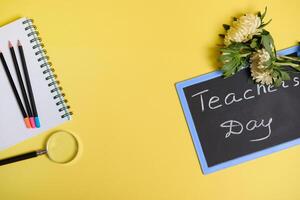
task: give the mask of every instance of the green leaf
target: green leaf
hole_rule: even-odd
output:
[[[273,70],[272,77],[274,77],[276,80],[280,75],[280,74],[278,70]]]
[[[230,45],[226,47],[221,49],[222,52],[240,53],[246,53],[251,51],[251,49],[248,45],[241,43],[234,43],[230,44]]]
[[[280,71],[282,79],[283,80],[290,80],[290,76],[288,72],[284,71]]]
[[[260,19],[261,17],[261,13],[260,10],[257,14]]]
[[[272,20],[271,18],[267,23],[262,23],[262,25],[258,28],[263,28],[269,24]]]
[[[278,87],[282,84],[282,80],[283,79],[279,78],[275,80],[275,86]]]
[[[270,32],[264,29],[263,29],[261,34],[263,35],[267,35],[271,33]]]
[[[225,63],[227,64],[223,65],[222,70],[224,72],[223,74],[225,78],[232,76],[235,72],[235,63],[233,62],[229,62],[231,63]]]
[[[219,60],[224,64],[221,68],[222,71],[225,78],[229,77],[233,75],[237,72],[244,68],[249,66],[249,60],[250,54],[249,54],[252,50],[248,45],[241,43],[233,43],[228,46],[223,48],[219,48],[222,53],[219,58]]]
[[[219,34],[219,37],[224,38],[225,38],[225,35],[223,34]]]
[[[219,59],[222,63],[226,63],[231,61],[233,57],[231,54],[227,54],[229,55],[221,55],[219,58]]]
[[[272,59],[270,59],[264,63],[265,66],[272,67]]]
[[[275,53],[274,53],[275,51],[273,50],[274,46],[274,42],[272,36],[269,34],[262,34],[261,39],[261,43],[269,54],[270,54],[271,57],[275,57]]]
[[[240,63],[238,67],[238,70],[236,71],[239,71],[245,68],[249,67],[249,60],[247,58],[243,57],[242,59],[241,57]]]
[[[233,60],[231,61],[223,64],[225,65],[222,66],[222,70],[225,71],[230,71],[235,69],[233,69],[235,66],[235,61]]]
[[[267,7],[266,5],[264,12],[261,16],[261,20],[263,20],[267,12]]]
[[[225,30],[226,31],[230,29],[230,26],[226,24],[223,24],[223,27]]]
[[[296,67],[292,67],[298,71],[300,71],[300,66]]]
[[[258,47],[258,42],[257,44],[258,40],[255,38],[253,39],[252,40],[250,44],[250,47],[254,49]]]
[[[225,63],[224,64],[221,69],[223,71],[223,75],[226,77],[229,77],[233,75],[237,70],[237,68],[239,65],[240,64],[237,58],[236,57],[232,57],[230,61]]]

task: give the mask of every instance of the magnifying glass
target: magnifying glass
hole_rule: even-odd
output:
[[[7,158],[0,160],[0,166],[28,159],[37,157],[46,154],[51,161],[62,164],[71,162],[77,155],[79,149],[79,145],[78,141],[74,135],[66,131],[57,131],[50,135],[50,136],[47,140],[46,144],[46,148],[44,149],[37,150]]]

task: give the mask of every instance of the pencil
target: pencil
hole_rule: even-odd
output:
[[[15,85],[11,75],[9,69],[2,52],[0,50],[0,58],[5,71],[8,78],[10,84],[13,91],[18,104],[20,110],[24,119],[25,124],[27,128],[28,128],[32,127],[30,125],[29,117],[28,117],[24,108],[21,100]]]
[[[29,96],[29,99],[31,103],[31,106],[35,122],[35,125],[38,129],[40,126],[40,121],[38,115],[37,109],[36,106],[33,92],[30,79],[28,70],[26,62],[22,45],[20,41],[18,39],[18,47],[20,55],[22,65],[25,79],[26,80],[26,84]]]
[[[22,77],[18,63],[14,49],[14,48],[11,42],[9,40],[9,47],[11,55],[14,65],[18,80],[21,91],[25,105],[30,122],[32,128],[35,128],[35,124],[33,115],[32,114],[28,98],[27,94]]]

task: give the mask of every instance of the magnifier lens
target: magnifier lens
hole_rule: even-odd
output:
[[[47,152],[49,158],[53,161],[57,163],[66,163],[72,161],[76,156],[78,152],[78,143],[75,137],[70,133],[63,131],[59,131],[50,136],[47,143]]]

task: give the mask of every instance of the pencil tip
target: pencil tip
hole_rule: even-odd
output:
[[[32,128],[30,122],[29,118],[27,117],[23,119],[25,120],[24,121],[27,128]]]
[[[19,45],[17,46],[22,46],[20,41],[19,39],[17,44]]]
[[[13,47],[12,46],[12,45],[11,41],[7,42],[9,43],[9,48]]]
[[[35,117],[35,122],[36,128],[40,128],[41,127],[39,117]]]
[[[35,121],[34,117],[30,117],[29,119],[31,127],[34,128],[36,128]]]

